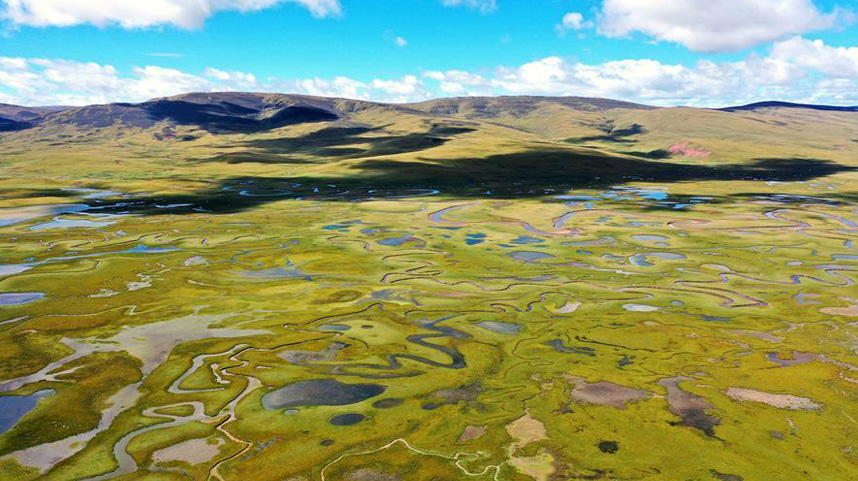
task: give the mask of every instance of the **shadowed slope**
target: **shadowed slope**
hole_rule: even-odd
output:
[[[161,99],[140,104],[114,104],[99,106],[90,106],[62,112],[46,119],[47,123],[65,123],[84,128],[105,128],[118,124],[147,129],[162,121],[169,121],[179,125],[195,126],[214,133],[230,133],[234,132],[249,133],[302,123],[336,120],[339,116],[333,112],[312,106],[292,105],[274,111],[269,115],[267,111],[252,109],[228,102],[221,102],[210,104],[203,104],[178,100]]]
[[[282,177],[247,176],[226,178],[212,184],[210,188],[192,193],[133,198],[116,205],[100,202],[99,212],[131,213],[159,215],[196,212],[233,213],[276,201],[303,198],[324,201],[358,201],[394,196],[424,195],[435,192],[442,197],[459,198],[517,198],[538,197],[578,189],[603,188],[642,181],[664,184],[677,182],[754,180],[773,181],[804,181],[858,169],[819,159],[759,159],[749,164],[708,166],[704,165],[687,165],[585,153],[567,149],[545,148],[481,158],[463,158],[438,161],[402,161],[382,159],[372,159],[353,165],[346,175],[329,175]],[[174,209],[164,210],[162,205],[177,205]]]
[[[858,106],[837,106],[810,104],[803,104],[787,102],[773,101],[765,101],[745,105],[722,108],[717,110],[730,112],[743,111],[752,111],[760,109],[775,108],[784,108],[805,109],[821,111],[854,112],[858,112]]]
[[[221,162],[238,163],[253,162],[274,164],[279,163],[308,163],[302,156],[323,157],[327,162],[332,158],[361,158],[417,152],[439,146],[449,141],[450,137],[475,131],[474,128],[434,124],[427,131],[402,134],[393,134],[385,131],[383,127],[327,127],[299,137],[286,137],[248,140],[222,146],[228,148],[239,147],[242,151],[223,154],[210,158],[202,159],[199,162]]]

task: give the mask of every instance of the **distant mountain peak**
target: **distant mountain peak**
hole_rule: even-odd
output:
[[[805,109],[823,111],[858,112],[858,106],[834,106],[828,105],[806,104],[778,101],[763,101],[745,105],[729,107],[717,109],[718,110],[729,112],[746,111],[752,111],[760,109],[782,108]]]

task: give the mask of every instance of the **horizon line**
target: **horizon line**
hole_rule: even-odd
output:
[[[221,94],[268,95],[288,96],[330,100],[342,100],[392,106],[401,106],[416,105],[431,102],[449,100],[502,99],[524,98],[543,99],[572,99],[603,100],[634,105],[650,109],[661,109],[680,108],[710,110],[724,110],[744,108],[755,106],[764,107],[768,104],[779,104],[783,107],[810,108],[847,111],[853,109],[858,111],[858,105],[816,104],[785,100],[767,99],[754,101],[742,104],[736,104],[717,107],[711,106],[701,107],[681,104],[664,106],[647,104],[636,101],[611,98],[607,97],[592,97],[572,95],[545,95],[533,94],[511,95],[461,96],[439,97],[413,102],[386,102],[366,99],[331,96],[322,96],[299,93],[231,90],[219,90],[215,91],[191,91],[168,96],[155,97],[140,101],[119,101],[73,105],[61,105],[17,104],[0,102],[0,105],[33,108],[57,108],[70,109],[104,105],[119,105],[123,104],[138,105],[161,100],[167,100],[190,95]]]

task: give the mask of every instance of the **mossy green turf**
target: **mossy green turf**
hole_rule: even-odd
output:
[[[0,228],[2,265],[27,264],[31,269],[0,277],[0,292],[44,292],[43,300],[0,307],[0,383],[33,374],[75,352],[74,345],[90,342],[102,347],[4,395],[25,395],[45,388],[56,391],[0,438],[0,479],[72,480],[110,473],[121,467],[113,447],[124,438],[136,469],[115,472],[117,479],[327,480],[540,479],[782,479],[843,480],[858,477],[858,356],[854,351],[858,310],[858,223],[856,117],[840,113],[769,112],[743,114],[690,110],[603,113],[622,125],[640,121],[648,130],[628,145],[606,140],[569,144],[566,137],[594,135],[593,129],[543,126],[543,116],[485,122],[466,119],[474,130],[437,145],[351,143],[371,152],[332,160],[305,150],[294,156],[307,162],[262,162],[265,153],[242,154],[248,142],[307,136],[341,123],[304,125],[250,136],[203,134],[195,142],[155,141],[150,131],[116,128],[90,132],[51,132],[73,137],[52,143],[25,132],[3,137],[0,219],[27,217]],[[607,172],[600,166],[688,140],[712,151],[710,158],[669,159],[673,169],[752,165],[758,159],[816,159],[837,167],[818,174],[812,165],[783,179],[704,175],[634,178],[636,172]],[[291,383],[317,379],[384,385],[384,394],[352,405],[299,407],[297,414],[263,408],[262,396]],[[40,465],[24,454],[28,448],[95,429],[117,391],[140,381],[137,398],[102,430],[55,462]],[[362,112],[352,122],[383,126],[387,133],[406,136],[460,120],[382,111]],[[621,408],[574,400],[575,377],[641,390],[649,396]],[[707,405],[701,410],[719,421],[711,435],[677,414],[660,380],[678,377],[680,392]],[[201,464],[155,462],[154,452],[190,439],[219,443],[217,454]],[[807,398],[822,407],[811,411],[730,398],[730,387]],[[29,229],[54,219],[114,222],[101,227]],[[515,161],[514,190],[499,193],[498,163]],[[162,340],[157,330],[126,340],[122,331],[159,323],[173,335]],[[53,213],[44,206],[83,203],[102,208],[79,213]],[[538,182],[555,174],[575,192],[540,190]],[[443,165],[450,158],[456,167],[477,158],[466,183]],[[336,426],[329,419],[352,412],[367,418],[353,426]],[[520,325],[518,334],[487,330],[484,320]],[[580,167],[588,175],[630,178],[608,184],[572,175]],[[68,187],[116,191],[101,199]],[[537,260],[509,255],[513,251],[549,254]],[[396,163],[403,164],[403,188],[395,188]],[[808,128],[781,131],[772,119]],[[413,164],[431,165],[436,178],[423,175]],[[373,404],[389,397],[403,400],[389,408]],[[519,421],[533,436],[525,437],[510,426]],[[599,449],[604,441],[616,442],[617,450]],[[551,171],[526,175],[529,167]]]

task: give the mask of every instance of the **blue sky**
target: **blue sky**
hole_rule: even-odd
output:
[[[316,19],[298,5],[288,4],[256,12],[243,13],[226,11],[210,17],[201,29],[185,30],[170,26],[144,29],[100,28],[92,26],[33,28],[22,27],[2,40],[2,53],[9,56],[61,58],[110,64],[122,69],[152,62],[149,53],[175,53],[187,56],[158,64],[190,70],[214,67],[287,77],[328,76],[346,75],[360,79],[371,79],[380,75],[404,75],[420,69],[446,70],[451,69],[477,70],[505,64],[513,65],[552,55],[569,56],[596,62],[633,57],[652,57],[674,62],[689,62],[696,56],[675,45],[655,45],[633,40],[609,40],[593,34],[560,37],[554,27],[573,6],[592,7],[591,2],[545,0],[541,8],[533,8],[525,0],[512,0],[487,14],[468,9],[444,7],[438,0],[343,0],[344,15],[338,18]],[[392,40],[396,35],[407,39],[407,48],[398,48]]]
[[[192,90],[262,90],[356,97],[395,102],[415,101],[439,96],[521,94],[603,96],[663,105],[721,105],[770,98],[843,104],[858,102],[858,30],[855,26],[854,0],[427,0],[111,0],[1,0],[3,35],[0,39],[0,101],[30,104],[135,101]]]

